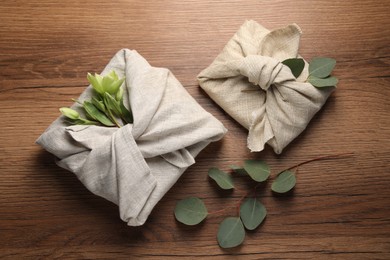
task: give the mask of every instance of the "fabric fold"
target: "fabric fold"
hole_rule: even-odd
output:
[[[266,143],[272,147],[276,153],[280,154],[286,146],[304,130],[312,118],[321,108],[335,88],[331,87],[319,89],[304,81],[308,75],[308,63],[305,61],[305,67],[300,76],[296,79],[289,68],[281,62],[287,59],[300,57],[298,53],[301,30],[296,24],[270,31],[254,21],[246,21],[211,64],[198,75],[199,84],[211,98],[239,123],[249,131],[247,142],[248,148],[254,152],[262,151]]]
[[[124,102],[131,106],[135,123],[126,125],[120,128],[96,126],[69,126],[61,117],[54,121],[42,135],[38,138],[37,143],[57,157],[57,164],[75,174],[88,190],[118,205],[121,219],[133,226],[143,225],[153,208],[187,168],[194,163],[196,155],[211,142],[220,140],[227,131],[220,122],[207,112],[193,99],[168,69],[151,67],[148,62],[134,50],[123,49],[117,53],[103,71],[103,75],[114,69],[120,77],[126,76]],[[89,98],[94,94],[90,85],[79,97],[80,102]],[[79,106],[75,104],[71,107],[83,114]]]

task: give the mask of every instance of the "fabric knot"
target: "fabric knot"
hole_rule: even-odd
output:
[[[283,66],[277,59],[270,57],[258,55],[249,55],[244,58],[239,66],[239,71],[241,75],[246,76],[251,83],[258,86],[262,89],[266,91],[275,81],[280,71],[282,70]]]

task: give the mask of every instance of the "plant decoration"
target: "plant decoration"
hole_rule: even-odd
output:
[[[337,85],[338,81],[336,77],[330,75],[336,64],[336,60],[329,58],[321,57],[317,57],[312,59],[309,63],[309,74],[306,80],[309,83],[318,88],[325,87],[333,86]],[[304,68],[305,64],[304,60],[300,58],[294,58],[288,59],[283,61],[282,63],[290,68],[295,78],[298,78],[302,72]]]
[[[115,126],[117,127],[121,127],[120,121],[122,124],[129,124],[133,123],[133,118],[131,110],[125,107],[123,100],[123,94],[124,90],[121,87],[126,78],[119,79],[119,78],[114,69],[105,76],[102,76],[98,74],[93,75],[88,73],[87,78],[89,82],[93,87],[94,93],[91,100],[86,100],[83,102],[73,100],[78,103],[83,107],[86,117],[87,118],[82,118],[78,112],[70,108],[64,107],[60,108],[60,112],[66,117],[67,121],[72,124],[85,125],[101,125],[111,127]]]
[[[230,216],[226,218],[220,223],[217,234],[217,241],[221,248],[231,248],[242,244],[245,238],[245,229],[250,230],[256,229],[263,221],[267,214],[267,210],[256,196],[256,191],[263,182],[267,181],[271,173],[270,167],[263,161],[259,160],[245,160],[243,167],[233,165],[229,167],[237,174],[249,176],[253,181],[257,182],[253,189],[241,196],[237,203],[224,209],[209,213],[204,203],[200,198],[194,197],[190,197],[182,200],[177,203],[174,211],[175,218],[180,222],[186,225],[196,225],[200,223],[210,215],[217,215],[233,207],[237,207],[237,216]],[[291,191],[295,186],[298,167],[308,163],[321,160],[339,158],[339,157],[353,155],[350,153],[339,154],[320,157],[299,163],[280,172],[274,176],[271,188],[273,194],[282,194]],[[229,174],[217,168],[210,168],[208,172],[208,176],[213,179],[220,188],[226,190],[235,188],[233,177]],[[254,190],[254,197],[249,196]]]

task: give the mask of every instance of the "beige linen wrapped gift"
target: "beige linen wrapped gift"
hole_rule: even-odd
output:
[[[121,128],[78,125],[70,126],[60,117],[38,138],[37,143],[56,156],[58,165],[76,174],[82,183],[92,192],[118,205],[121,219],[132,226],[143,225],[155,205],[172,186],[187,168],[194,163],[196,155],[211,142],[222,138],[226,130],[220,122],[202,108],[188,93],[170,71],[164,68],[151,67],[145,59],[135,51],[125,49],[118,52],[103,71],[102,76],[113,70],[121,77],[126,76],[124,97],[125,103],[129,100],[133,111],[134,123],[128,124]],[[80,97],[80,101],[91,98],[93,90],[90,85]],[[77,104],[72,107],[82,113]]]
[[[296,79],[289,68],[280,62],[290,58],[297,58],[301,31],[299,27],[295,24],[283,28],[270,31],[253,21],[247,21],[241,27],[209,67],[203,70],[198,76],[199,84],[215,102],[219,105],[232,117],[249,131],[247,142],[248,148],[252,151],[262,151],[266,142],[279,154],[288,144],[304,130],[311,119],[323,105],[335,87],[329,87],[318,89],[305,81],[308,75],[308,66],[307,62],[301,75]]]

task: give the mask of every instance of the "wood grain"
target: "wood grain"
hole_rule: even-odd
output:
[[[210,0],[166,1],[80,1],[17,0],[2,2],[0,6],[0,140],[0,257],[7,259],[139,259],[189,258],[302,259],[390,259],[390,73],[390,6],[388,2],[376,0],[336,1],[253,1]],[[116,206],[89,193],[72,174],[56,166],[51,155],[33,143],[58,114],[58,107],[71,104],[70,98],[78,96],[86,87],[86,72],[100,72],[115,52],[121,48],[137,49],[153,66],[168,67],[198,102],[221,121],[230,130],[223,141],[211,144],[156,207],[147,223],[141,227],[128,227],[119,218]],[[247,19],[254,19],[270,29],[296,22],[303,30],[300,52],[307,59],[317,56],[333,57],[339,62],[334,73],[340,80],[337,90],[303,133],[280,155],[275,155],[268,147],[261,153],[250,153],[246,147],[246,131],[211,101],[197,85],[196,75],[211,62],[238,28]],[[235,203],[240,196],[239,191],[228,194],[217,191],[207,177],[207,169],[213,165],[227,170],[230,164],[241,164],[244,159],[259,158],[266,160],[275,172],[299,162],[319,156],[354,151],[353,157],[316,162],[300,167],[297,186],[290,196],[274,197],[268,183],[260,193],[260,198],[268,210],[267,220],[255,232],[248,232],[244,245],[227,251],[219,248],[216,241],[216,232],[223,215],[207,219],[201,226],[185,227],[174,220],[173,209],[177,201],[188,196],[203,197],[211,212]],[[236,178],[242,190],[250,186],[245,178]]]

